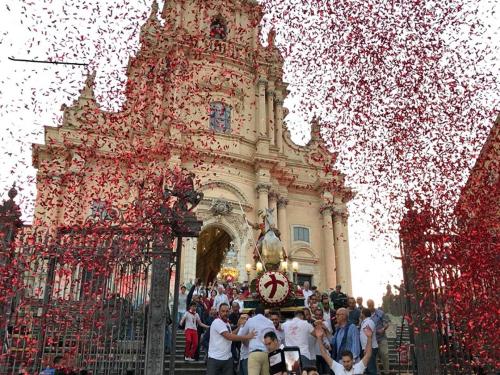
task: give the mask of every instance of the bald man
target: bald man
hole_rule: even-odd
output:
[[[359,359],[360,353],[360,341],[359,332],[356,325],[349,323],[348,318],[349,311],[345,308],[339,308],[336,312],[336,318],[338,327],[334,336],[333,336],[331,344],[332,348],[333,359],[338,362],[341,362],[343,352],[348,351],[352,353],[355,363]]]

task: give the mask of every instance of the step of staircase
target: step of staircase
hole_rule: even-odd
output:
[[[193,362],[189,362],[184,360],[185,341],[185,336],[184,331],[178,330],[176,335],[175,356],[175,372],[182,372],[182,375],[201,375],[206,373],[206,365],[204,360],[197,361]],[[170,355],[167,354],[165,357],[164,372],[168,373],[170,366]],[[203,360],[205,356],[203,351],[200,356]]]

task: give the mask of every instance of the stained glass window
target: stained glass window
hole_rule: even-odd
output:
[[[227,133],[231,130],[230,124],[231,120],[231,107],[221,102],[212,102],[210,105],[210,128],[216,132]]]

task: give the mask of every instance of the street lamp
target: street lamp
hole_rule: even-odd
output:
[[[293,261],[292,263],[293,279],[293,280],[296,285],[297,281],[297,274],[299,270],[299,265],[297,261]]]
[[[245,267],[246,269],[247,276],[247,280],[249,283],[251,268],[252,268],[251,264],[249,264],[247,263]]]

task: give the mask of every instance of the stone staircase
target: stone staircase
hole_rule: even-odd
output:
[[[391,374],[411,374],[411,357],[409,352],[405,353],[401,352],[399,350],[400,345],[405,346],[408,348],[410,343],[409,328],[407,322],[401,327],[401,317],[394,317],[391,324],[393,331],[393,335],[388,335],[389,361]],[[404,360],[405,354],[408,360],[405,364]],[[400,365],[400,354],[402,360]]]
[[[185,375],[201,375],[206,373],[206,366],[204,360],[206,354],[202,351],[200,357],[200,361],[192,362],[188,362],[184,360],[185,336],[184,331],[178,330],[176,338],[175,355],[175,373]],[[164,368],[165,370],[165,374],[168,374],[169,370],[170,362],[170,355],[166,355]]]

